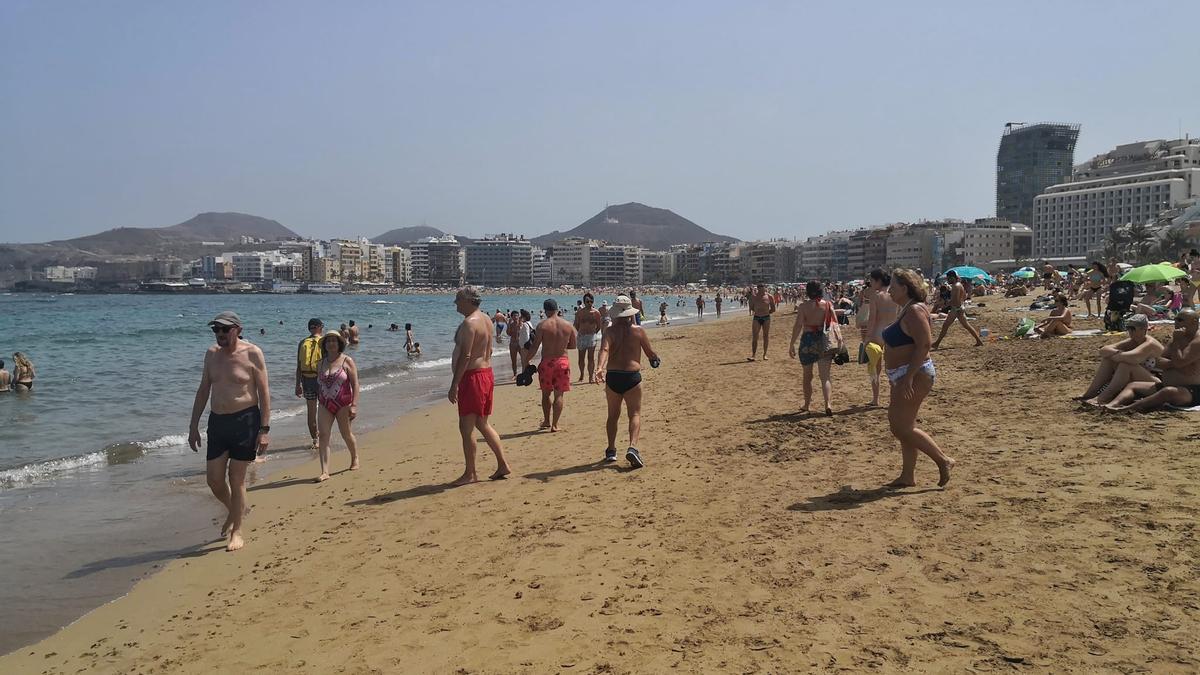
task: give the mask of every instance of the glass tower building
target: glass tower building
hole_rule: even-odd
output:
[[[996,218],[1033,226],[1033,200],[1047,187],[1068,181],[1071,177],[1074,150],[1080,128],[1078,124],[1039,123],[1035,124],[1008,123],[1002,136],[997,156],[996,191]]]

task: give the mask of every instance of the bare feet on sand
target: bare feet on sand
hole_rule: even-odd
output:
[[[235,551],[242,548],[244,546],[244,542],[240,532],[236,530],[230,533],[229,540],[226,549],[228,551]]]
[[[328,473],[323,473],[313,481],[316,483],[320,483],[329,480],[330,476]]]
[[[233,524],[233,517],[230,513],[221,528],[220,533],[222,537],[227,537],[231,528]]]
[[[507,467],[497,470],[496,472],[489,476],[489,480],[501,480],[506,478],[512,471]]]
[[[359,470],[360,466],[359,460],[356,458],[352,460],[349,469],[350,471]]]
[[[951,469],[953,469],[957,462],[954,459],[947,457],[944,463],[939,466],[939,487],[944,487],[949,483],[951,476]]]
[[[476,474],[463,473],[463,475],[449,484],[452,487],[458,487],[473,483],[478,482],[478,478]]]
[[[547,421],[543,421],[539,426],[539,430],[548,429],[552,429],[551,424]]]
[[[886,484],[884,487],[889,488],[898,489],[911,487],[915,487],[915,482],[911,482],[903,480],[899,478]]]

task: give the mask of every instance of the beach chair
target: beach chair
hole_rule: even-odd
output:
[[[1133,303],[1135,291],[1135,284],[1130,281],[1117,281],[1109,285],[1108,298],[1104,319],[1105,331],[1125,331],[1124,318],[1129,315]]]

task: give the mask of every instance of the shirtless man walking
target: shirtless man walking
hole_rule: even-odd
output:
[[[606,430],[608,443],[604,461],[613,463],[618,459],[615,443],[622,402],[625,403],[628,418],[629,446],[625,456],[634,469],[645,466],[637,446],[640,436],[640,416],[642,400],[641,377],[641,355],[646,354],[652,367],[658,368],[660,360],[652,348],[645,330],[634,324],[634,318],[638,312],[627,296],[619,296],[609,310],[614,324],[604,331],[598,362],[598,379],[604,383],[608,407]]]
[[[1183,309],[1175,318],[1175,329],[1171,339],[1164,351],[1156,360],[1156,367],[1162,371],[1161,382],[1130,382],[1107,407],[1116,410],[1143,412],[1159,409],[1169,404],[1180,407],[1191,407],[1200,406],[1200,316],[1193,309]]]
[[[500,437],[488,421],[493,409],[494,377],[491,365],[492,343],[492,329],[489,318],[478,309],[482,299],[474,287],[468,286],[459,290],[454,299],[456,310],[465,317],[455,333],[455,346],[452,359],[453,375],[447,397],[450,402],[458,405],[460,431],[465,461],[464,474],[450,484],[455,487],[479,481],[476,471],[476,445],[473,432],[480,431],[497,460],[497,471],[490,476],[491,480],[504,479],[511,471],[504,457]]]
[[[595,356],[596,340],[602,327],[602,319],[600,311],[594,308],[594,296],[589,292],[583,296],[583,307],[576,312],[574,319],[574,327],[577,332],[577,338],[578,358],[580,371],[579,382],[584,380],[584,365],[586,356],[588,383],[595,383]]]
[[[951,287],[951,298],[949,304],[946,308],[946,317],[943,323],[940,333],[930,348],[938,350],[942,341],[951,327],[956,321],[961,324],[974,339],[977,347],[983,345],[980,335],[969,322],[966,316],[964,305],[968,299],[968,295],[956,272],[952,270],[945,273],[946,281]]]
[[[221,530],[222,536],[228,536],[227,551],[234,551],[243,547],[242,523],[246,508],[246,474],[248,466],[269,446],[270,416],[270,393],[265,359],[259,347],[241,340],[242,322],[236,313],[225,310],[209,322],[217,343],[208,349],[205,355],[201,381],[196,393],[190,421],[188,443],[195,453],[201,447],[199,420],[206,406],[210,407],[207,429],[206,471],[208,484],[214,495],[227,509],[227,518]]]
[[[752,316],[752,351],[748,361],[755,361],[759,336],[761,330],[763,347],[762,354],[763,360],[767,360],[767,353],[769,342],[769,333],[771,316],[776,310],[776,304],[774,298],[767,291],[764,283],[759,283],[750,297],[750,309]]]
[[[559,314],[557,302],[553,299],[546,299],[542,306],[547,317],[539,323],[531,345],[527,351],[527,359],[531,360],[541,348],[542,356],[537,371],[541,393],[541,402],[544,418],[539,428],[557,432],[564,404],[564,394],[569,391],[571,383],[570,359],[566,351],[577,347],[576,332],[574,326]]]

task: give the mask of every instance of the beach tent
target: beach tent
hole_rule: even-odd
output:
[[[1171,265],[1157,264],[1151,264],[1134,268],[1125,273],[1119,280],[1124,281],[1129,281],[1140,284],[1169,281],[1181,277],[1187,276],[1187,272]]]

